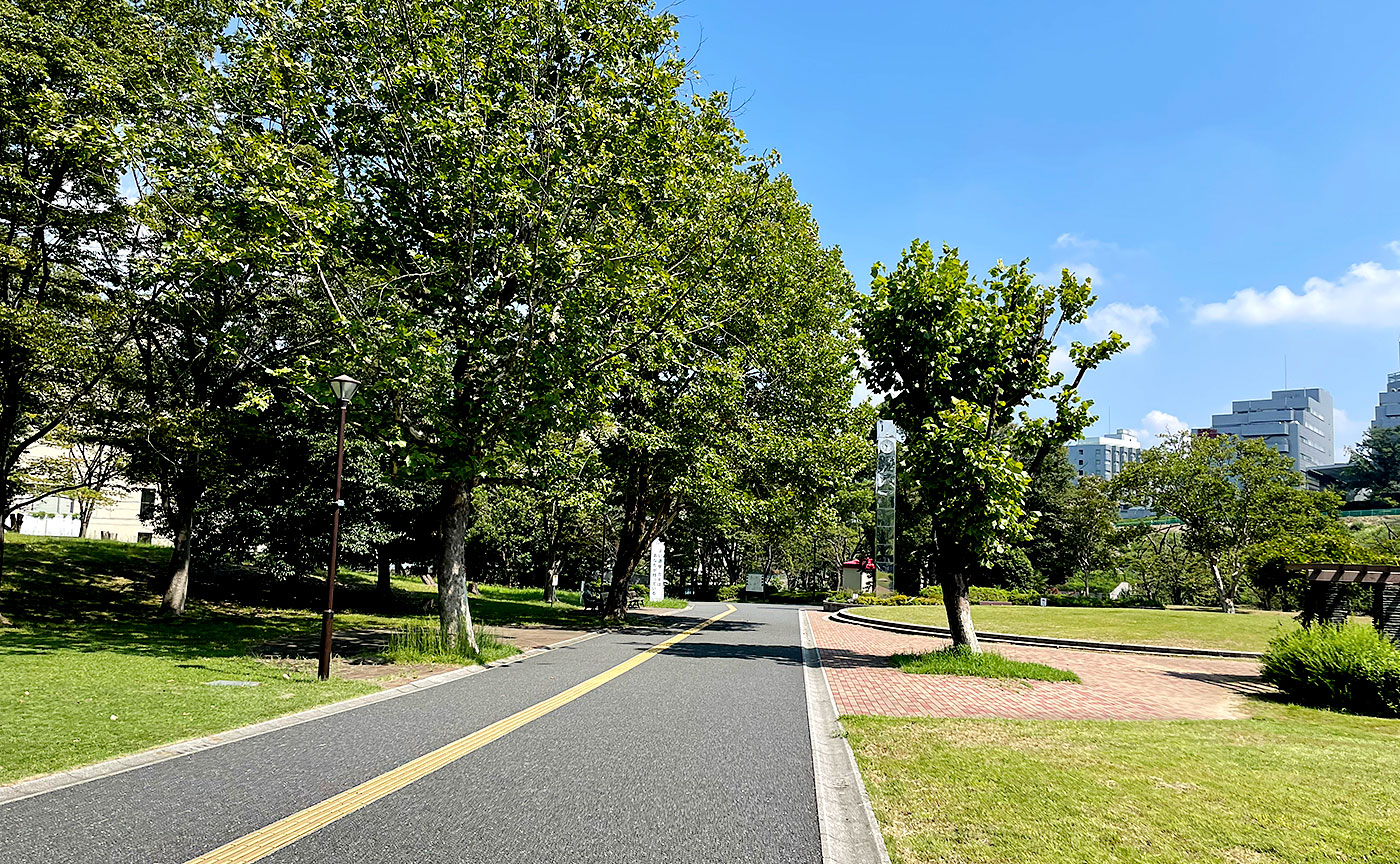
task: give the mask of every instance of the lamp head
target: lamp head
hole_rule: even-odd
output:
[[[332,391],[339,401],[343,403],[348,403],[352,398],[358,387],[360,382],[346,375],[339,375],[329,381]]]

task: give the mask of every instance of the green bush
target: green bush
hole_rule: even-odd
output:
[[[1262,678],[1277,687],[1291,699],[1302,704],[1362,714],[1392,717],[1400,716],[1400,648],[1370,627],[1349,622],[1340,626],[1320,624],[1281,634],[1270,641],[1262,663]]]
[[[919,595],[921,598],[937,600],[942,603],[942,591],[941,587],[935,586],[929,586],[920,590]]]
[[[744,584],[734,584],[720,587],[717,592],[717,599],[724,602],[737,600],[744,588]]]

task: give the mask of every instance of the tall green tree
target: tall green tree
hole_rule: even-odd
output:
[[[755,163],[746,172],[728,171],[701,183],[697,192],[709,192],[691,211],[682,211],[673,229],[687,252],[670,266],[668,315],[646,340],[636,341],[625,353],[608,406],[602,454],[613,476],[614,502],[621,512],[609,597],[609,615],[625,614],[625,589],[647,548],[691,503],[716,513],[756,492],[751,502],[775,500],[778,489],[745,489],[742,466],[766,457],[767,465],[819,483],[822,459],[814,458],[819,443],[867,431],[849,428],[853,361],[848,315],[854,291],[837,249],[822,246],[808,208],[799,202],[787,176],[769,176],[767,164]]]
[[[447,639],[474,641],[468,598],[465,550],[476,489],[561,425],[586,425],[603,373],[628,339],[646,339],[646,331],[619,333],[617,323],[639,305],[660,316],[665,306],[648,307],[658,236],[644,228],[670,206],[671,179],[699,158],[681,128],[712,121],[676,98],[686,70],[674,47],[674,19],[637,0],[571,0],[565,3],[426,0],[397,6],[346,0],[241,8],[221,74],[272,83],[257,121],[322,152],[351,212],[352,226],[339,235],[333,252],[307,260],[346,325],[343,360],[375,388],[386,442],[401,442],[405,466],[440,485],[436,525],[443,630]]]
[[[1087,595],[1092,572],[1108,565],[1117,546],[1118,535],[1115,525],[1118,515],[1118,504],[1108,483],[1101,478],[1093,476],[1082,476],[1067,491],[1062,516],[1068,529],[1063,536],[1062,554],[1073,563],[1083,581]]]
[[[16,500],[15,478],[27,451],[64,423],[75,422],[75,412],[106,377],[130,336],[130,315],[122,287],[135,225],[120,183],[130,164],[131,143],[171,94],[166,69],[178,65],[179,32],[153,10],[121,0],[45,2],[0,2],[0,519],[8,515]]]
[[[1361,440],[1353,451],[1347,468],[1344,473],[1344,482],[1350,490],[1364,492],[1373,500],[1386,506],[1395,506],[1400,499],[1400,427],[1371,427],[1366,430]]]
[[[976,574],[1025,538],[1030,521],[1024,507],[1030,477],[1054,449],[1081,432],[1093,418],[1078,390],[1085,374],[1126,346],[1118,333],[1093,344],[1073,343],[1068,351],[1073,377],[1051,370],[1050,359],[1063,328],[1084,322],[1094,301],[1089,284],[1065,270],[1059,283],[1048,286],[1037,284],[1025,261],[1015,265],[997,264],[983,281],[974,278],[955,250],[945,246],[937,256],[928,244],[916,239],[893,270],[874,266],[870,296],[857,308],[861,343],[869,362],[865,376],[873,392],[888,394],[885,410],[906,436],[905,457],[922,512],[929,519],[932,548],[955,644],[978,650],[967,589]],[[1018,459],[1017,453],[1033,453],[1029,466]]]
[[[1144,452],[1140,461],[1127,465],[1114,482],[1124,502],[1150,508],[1161,515],[1180,519],[1181,543],[1207,561],[1222,611],[1234,613],[1245,569],[1244,550],[1257,543],[1289,534],[1307,533],[1331,517],[1339,503],[1335,495],[1301,489],[1301,476],[1294,471],[1291,459],[1256,439],[1181,433]]]

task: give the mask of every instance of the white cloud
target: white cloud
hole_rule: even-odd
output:
[[[1068,350],[1062,347],[1055,347],[1051,355],[1049,366],[1052,373],[1060,372],[1069,375],[1074,372],[1076,368],[1071,359]]]
[[[1095,265],[1085,262],[1081,263],[1063,263],[1057,270],[1062,268],[1068,270],[1081,280],[1088,279],[1096,283],[1101,287],[1102,280],[1101,271]]]
[[[1130,343],[1126,353],[1141,353],[1155,340],[1154,327],[1166,323],[1166,319],[1155,306],[1133,306],[1122,303],[1111,303],[1105,306],[1094,310],[1084,322],[1084,326],[1095,338],[1102,339],[1112,330],[1119,333]]]
[[[1090,238],[1085,238],[1073,233],[1067,232],[1058,236],[1053,248],[1069,249],[1098,250],[1107,250],[1118,251],[1116,244],[1108,243]]]
[[[1316,277],[1308,279],[1299,293],[1282,284],[1267,293],[1245,288],[1226,301],[1207,304],[1197,309],[1194,320],[1198,323],[1227,322],[1258,326],[1285,323],[1335,324],[1380,327],[1400,327],[1400,269],[1389,269],[1373,261],[1352,265],[1345,275],[1335,282]]]
[[[1188,426],[1176,416],[1159,410],[1154,409],[1142,418],[1140,428],[1133,430],[1141,443],[1145,446],[1153,446],[1158,443],[1160,439],[1187,430]]]
[[[1385,247],[1398,257],[1400,257],[1400,241],[1390,241]]]

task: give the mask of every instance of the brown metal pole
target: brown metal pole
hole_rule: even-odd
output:
[[[329,570],[328,575],[326,608],[323,613],[322,641],[318,675],[321,680],[329,679],[332,646],[333,620],[333,601],[337,572],[337,557],[340,516],[343,505],[341,494],[346,420],[348,401],[341,401],[337,449],[336,473]]]

